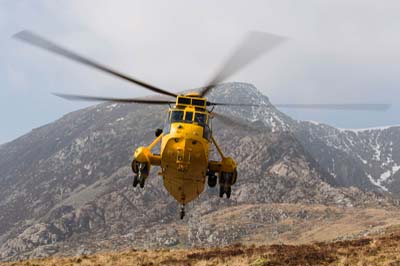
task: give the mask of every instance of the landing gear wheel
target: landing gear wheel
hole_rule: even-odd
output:
[[[133,183],[133,187],[136,187],[138,185],[139,181],[139,179],[137,175],[134,175]]]
[[[143,177],[141,177],[140,182],[140,188],[144,188],[145,182],[145,178]]]
[[[219,194],[220,198],[222,198],[225,192],[224,188],[225,187],[221,185],[220,187]]]
[[[185,214],[185,209],[184,204],[181,208],[180,213],[180,219],[182,220],[184,218]]]
[[[208,176],[208,186],[211,187],[211,188],[216,186],[217,182],[217,177],[214,175],[210,176]]]
[[[226,193],[228,200],[230,198],[231,194],[231,187],[228,187],[225,192]]]

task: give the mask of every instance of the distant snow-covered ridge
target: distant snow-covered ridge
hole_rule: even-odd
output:
[[[360,128],[353,129],[343,128],[338,128],[338,130],[343,131],[361,132],[367,131],[380,130],[386,130],[395,127],[400,127],[400,124],[395,124],[397,125],[378,126],[379,127]]]

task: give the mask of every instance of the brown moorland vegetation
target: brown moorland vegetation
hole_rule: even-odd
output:
[[[278,266],[317,265],[326,266],[330,265],[349,266],[355,265],[366,266],[374,265],[385,266],[393,266],[400,265],[400,226],[393,226],[388,228],[382,233],[358,239],[332,242],[320,242],[298,245],[284,245],[286,244],[257,246],[255,245],[247,246],[240,244],[225,247],[215,248],[180,249],[174,250],[165,249],[157,250],[129,250],[118,252],[101,253],[71,257],[55,257],[14,262],[3,263],[2,266],[56,266],[60,265],[77,266],[103,266],[111,265],[120,266],[124,265],[141,266],[171,265],[188,266],[244,265],[259,266]]]

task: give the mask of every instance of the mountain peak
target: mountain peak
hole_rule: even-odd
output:
[[[256,106],[219,106],[214,110],[216,111],[254,123],[255,122],[261,123],[273,132],[282,131],[290,131],[290,129],[295,123],[295,121],[274,107],[270,102],[267,96],[265,95],[253,85],[248,83],[243,83],[235,82],[233,83],[226,83],[219,85],[211,92],[209,97],[212,101],[219,102],[234,103],[253,104]]]
[[[219,99],[229,100],[232,102],[236,102],[249,104],[270,105],[268,97],[266,96],[253,85],[249,83],[239,82],[232,82],[228,83],[218,84],[211,92],[209,95],[209,98],[215,101]]]

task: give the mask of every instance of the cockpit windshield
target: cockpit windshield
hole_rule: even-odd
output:
[[[176,122],[191,123],[196,123],[202,126],[208,125],[207,116],[207,114],[202,112],[198,112],[179,110],[173,110],[172,112],[171,110],[170,122],[172,123]]]
[[[188,111],[182,110],[172,110],[167,115],[166,121],[164,129],[164,134],[168,134],[170,131],[171,123],[181,122],[184,123],[192,123],[197,124],[202,127],[204,128],[203,133],[203,137],[208,140],[210,140],[211,134],[211,119],[207,119],[207,114],[203,112],[192,111],[186,110]]]
[[[171,122],[181,122],[183,120],[184,112],[182,111],[172,111],[171,118]]]
[[[185,117],[185,121],[190,122],[192,122],[193,118],[193,112],[191,112],[187,111]]]

